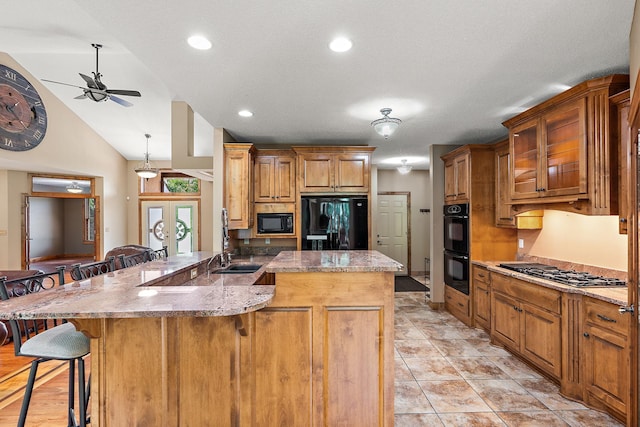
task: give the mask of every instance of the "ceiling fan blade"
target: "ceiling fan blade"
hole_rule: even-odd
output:
[[[112,94],[127,96],[133,96],[140,97],[141,95],[139,91],[129,90],[128,90],[107,89],[105,92]]]
[[[134,105],[133,104],[125,100],[112,95],[109,95],[109,99],[121,105],[126,107],[130,107]]]
[[[40,79],[43,81],[57,84],[69,86],[82,89],[86,89],[87,88],[83,87],[77,85],[64,83],[50,80],[44,79]]]
[[[82,93],[84,94],[74,97],[74,99],[86,99],[87,97],[85,93]]]
[[[94,89],[99,89],[94,80],[90,77],[81,73],[78,74],[84,79],[87,84],[88,87]]]

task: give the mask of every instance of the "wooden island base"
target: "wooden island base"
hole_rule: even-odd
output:
[[[216,317],[184,317],[73,319],[74,324],[91,336],[92,391],[91,414],[93,426],[248,426],[277,425],[306,426],[393,426],[394,346],[394,271],[370,272],[275,272],[276,294],[268,307],[246,314]]]

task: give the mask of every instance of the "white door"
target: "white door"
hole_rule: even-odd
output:
[[[142,231],[142,245],[150,247],[155,250],[167,246],[169,255],[173,255],[198,251],[198,228],[199,220],[198,216],[199,206],[199,201],[141,201]]]
[[[377,233],[377,250],[395,260],[403,264],[404,269],[396,274],[401,275],[408,275],[408,257],[407,194],[396,194],[388,195],[382,194],[378,196]]]

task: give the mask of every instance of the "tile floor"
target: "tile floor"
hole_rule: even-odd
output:
[[[395,317],[395,423],[396,427],[417,426],[592,426],[623,426],[605,413],[589,409],[579,403],[564,398],[559,394],[557,386],[540,375],[503,349],[490,344],[488,335],[483,330],[469,328],[445,311],[433,311],[427,304],[424,292],[398,292],[395,297],[396,310]]]

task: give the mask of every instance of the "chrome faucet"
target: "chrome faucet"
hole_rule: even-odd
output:
[[[220,266],[225,267],[231,263],[231,254],[228,249],[229,247],[229,242],[228,219],[228,213],[226,208],[223,207],[221,216],[222,222],[222,243],[220,261]]]

